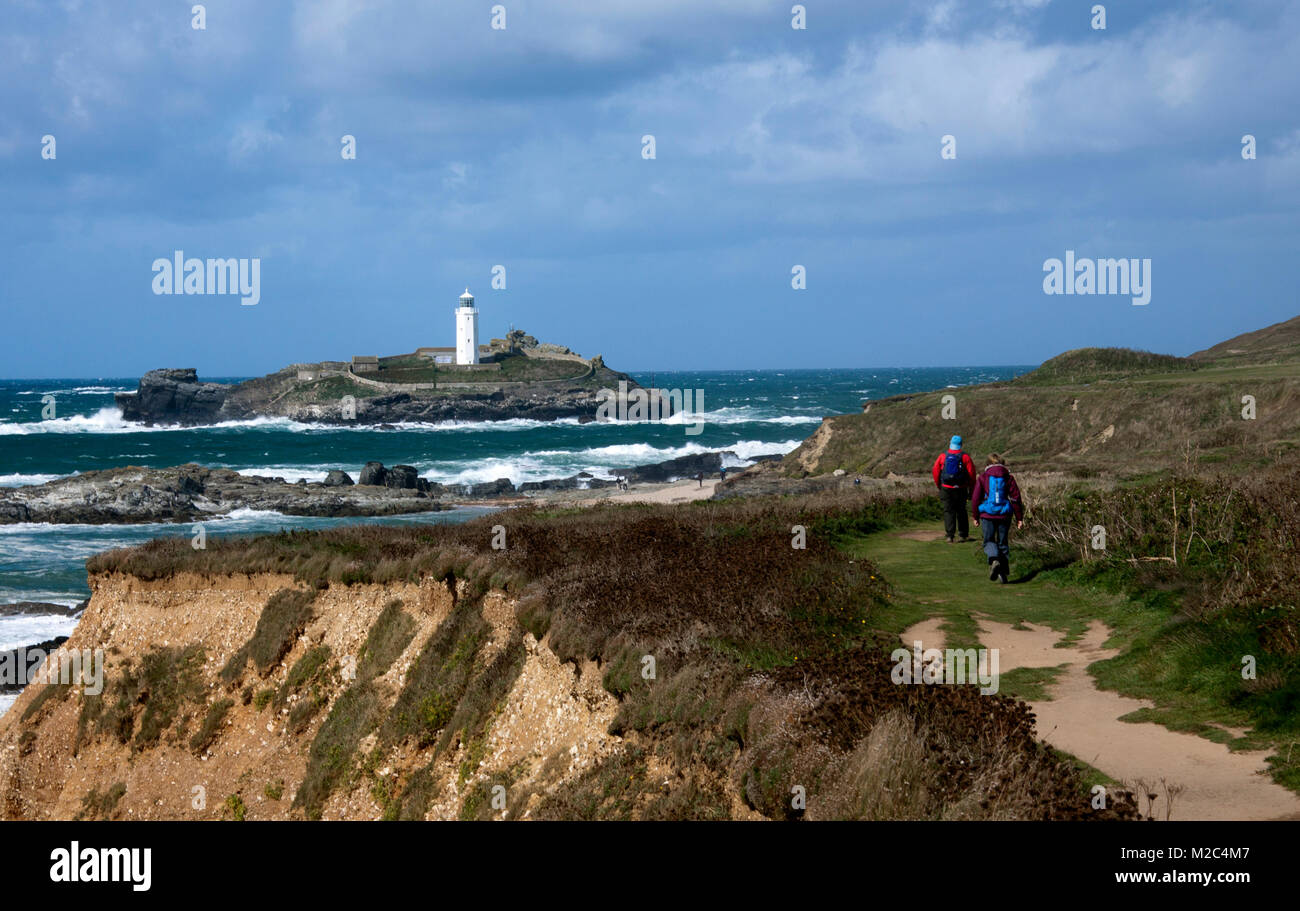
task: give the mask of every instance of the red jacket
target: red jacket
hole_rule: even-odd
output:
[[[973,482],[977,475],[974,464],[969,455],[959,450],[950,449],[938,456],[932,468],[932,474],[934,482],[937,487],[945,487],[951,489],[968,486]],[[966,485],[949,485],[941,484],[940,478],[947,453],[957,453],[961,453],[963,464],[967,473],[968,481]]]
[[[1006,477],[1006,493],[1014,515],[1018,521],[1023,520],[1023,504],[1018,486],[1013,476],[1004,466],[995,464],[988,467],[976,480],[971,499],[972,516],[977,520],[985,517],[996,520],[1009,520],[1009,516],[985,514],[980,511],[980,506],[988,495],[988,477],[1000,475]]]

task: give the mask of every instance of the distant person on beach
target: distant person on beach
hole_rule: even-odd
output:
[[[700,489],[702,486],[704,476],[702,471],[697,473],[697,481]]]
[[[1008,580],[1009,568],[1009,532],[1013,514],[1019,529],[1023,527],[1023,502],[1015,479],[1007,469],[1001,456],[995,453],[988,456],[988,467],[977,477],[971,497],[972,516],[980,523],[983,537],[983,545],[990,567],[989,580],[1005,584]]]
[[[720,483],[725,482],[726,476],[726,468],[721,466],[720,471]]]
[[[948,543],[954,543],[954,536],[959,530],[961,542],[969,541],[969,526],[967,515],[969,492],[976,476],[975,466],[969,455],[962,450],[963,441],[961,435],[953,435],[950,440],[948,450],[938,456],[932,467],[932,475],[944,508],[944,520],[945,532]]]

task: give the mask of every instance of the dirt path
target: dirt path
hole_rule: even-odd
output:
[[[592,490],[553,492],[523,499],[518,502],[541,502],[569,506],[591,506],[602,502],[667,504],[684,503],[711,497],[719,481],[715,479],[704,479],[702,487],[696,480],[691,479],[660,483],[633,484],[628,491],[620,491],[615,488],[603,488]]]
[[[1000,675],[1018,668],[1062,668],[1046,687],[1047,698],[1029,703],[1037,718],[1038,734],[1048,743],[1075,756],[1132,788],[1144,781],[1156,795],[1153,812],[1158,819],[1166,816],[1167,794],[1162,782],[1185,789],[1173,798],[1171,818],[1217,820],[1300,819],[1300,797],[1270,780],[1266,773],[1268,751],[1230,751],[1226,746],[1189,733],[1175,732],[1155,723],[1129,723],[1118,719],[1153,703],[1098,689],[1087,666],[1119,654],[1104,645],[1110,634],[1104,623],[1094,619],[1072,643],[1064,632],[1017,618],[1014,624],[994,619],[1050,605],[1052,609],[1087,608],[1085,596],[1032,579],[1008,587],[987,582],[966,547],[942,543],[942,535],[911,529],[873,537],[867,551],[895,587],[895,599],[930,616],[909,625],[900,636],[907,646],[920,639],[924,648],[944,648],[949,629],[964,633],[972,624],[980,646],[998,649]],[[961,598],[954,597],[954,586],[960,586]],[[959,634],[963,647],[970,638]]]

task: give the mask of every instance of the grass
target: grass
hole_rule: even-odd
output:
[[[198,732],[190,739],[190,748],[197,755],[201,755],[206,752],[219,735],[226,713],[234,705],[234,701],[230,699],[221,699],[211,705]]]
[[[1200,366],[1191,359],[1124,348],[1084,348],[1069,351],[1048,360],[1035,370],[1018,378],[1016,383],[1042,385],[1051,384],[1075,384],[1095,382],[1101,379],[1127,378],[1137,375],[1152,373],[1194,372]]]
[[[307,650],[291,668],[275,697],[275,704],[278,709],[292,700],[293,706],[289,713],[287,727],[290,733],[296,734],[305,730],[314,716],[327,705],[335,690],[335,685],[338,675],[338,665],[331,663],[331,651],[328,646],[318,645]]]
[[[308,819],[320,819],[328,796],[352,774],[357,747],[361,740],[376,727],[382,717],[382,702],[371,681],[359,681],[347,689],[338,698],[311,745],[304,779],[295,796],[293,807],[302,810]]]
[[[404,609],[400,600],[394,600],[387,604],[367,634],[367,638],[361,649],[357,670],[361,679],[369,679],[382,675],[405,650],[415,635],[417,623]]]
[[[1280,469],[1250,478],[1162,476],[1108,490],[1063,492],[1039,506],[1024,538],[1012,532],[1012,586],[995,586],[982,581],[983,555],[971,548],[883,533],[850,543],[850,553],[875,562],[893,587],[889,605],[875,615],[879,627],[893,636],[926,617],[939,617],[950,647],[978,647],[977,614],[1014,625],[1025,622],[1049,626],[1068,644],[1095,618],[1112,630],[1106,646],[1120,649],[1118,656],[1092,664],[1089,670],[1100,688],[1151,701],[1155,706],[1123,717],[1124,721],[1156,723],[1222,743],[1234,750],[1274,750],[1268,761],[1275,782],[1300,791],[1300,756],[1293,748],[1300,740],[1300,619],[1294,606],[1300,587],[1300,568],[1292,558],[1300,533],[1300,483]],[[1003,692],[1034,700],[1049,698],[1056,667],[1014,670],[1002,676]],[[1086,542],[1095,524],[1109,529],[1106,551],[1093,551]],[[912,529],[940,538],[938,524]],[[1255,675],[1243,674],[1243,656],[1253,659]]]
[[[229,685],[237,684],[243,676],[248,660],[252,661],[259,674],[263,675],[282,660],[289,651],[311,617],[316,592],[293,589],[284,589],[274,594],[265,605],[253,634],[249,641],[232,655],[219,675]]]
[[[559,359],[534,358],[521,355],[509,355],[499,358],[500,369],[478,371],[436,366],[429,358],[406,356],[380,359],[380,373],[369,376],[383,382],[408,384],[423,383],[524,383],[573,379],[584,376],[587,371],[586,365]]]
[[[204,704],[206,695],[202,680],[204,650],[196,644],[184,648],[172,647],[158,648],[145,653],[138,665],[129,664],[123,667],[120,675],[98,696],[83,695],[74,744],[74,754],[92,735],[110,736],[122,744],[131,744],[134,751],[144,751],[156,746],[187,706]]]
[[[999,680],[999,692],[1005,695],[1012,696],[1027,701],[1048,701],[1051,697],[1048,690],[1057,680],[1065,665],[1043,668],[1020,667],[1001,674]]]
[[[119,803],[126,791],[126,785],[122,782],[116,782],[101,795],[94,787],[83,797],[80,812],[75,817],[79,820],[103,820],[112,819]]]
[[[1223,368],[1158,357],[1144,368],[1093,367],[1069,359],[1073,352],[1013,381],[895,396],[872,402],[870,412],[830,417],[820,432],[782,460],[781,469],[787,476],[800,477],[813,450],[825,444],[810,471],[821,476],[837,469],[874,478],[893,474],[924,478],[950,434],[961,433],[980,467],[990,451],[1008,456],[1012,469],[1061,472],[1078,477],[1130,478],[1150,472],[1212,463],[1241,476],[1286,458],[1300,448],[1300,370],[1293,364]],[[1258,402],[1256,419],[1242,420],[1242,394],[1252,394]],[[956,419],[944,419],[944,396],[955,397]]]
[[[246,819],[247,812],[247,808],[241,796],[237,794],[231,794],[226,799],[224,803],[224,809],[230,816],[233,821],[241,822]]]

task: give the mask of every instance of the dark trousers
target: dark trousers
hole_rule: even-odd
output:
[[[1009,568],[1009,533],[1011,525],[1011,519],[999,520],[981,517],[980,522],[983,539],[983,549],[991,564],[996,559],[1000,561],[1004,574]]]
[[[940,487],[940,494],[944,509],[944,525],[947,538],[953,539],[955,531],[959,531],[962,538],[969,537],[969,521],[968,514],[970,506],[970,492],[964,488],[956,488]]]

